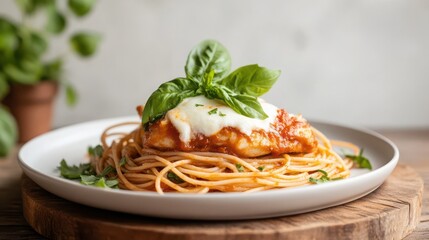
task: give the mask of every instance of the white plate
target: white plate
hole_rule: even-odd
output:
[[[23,146],[19,153],[20,164],[26,175],[47,191],[71,201],[98,208],[143,215],[170,218],[216,220],[253,219],[288,215],[307,212],[342,204],[364,196],[376,189],[389,175],[396,165],[399,157],[398,149],[391,141],[380,135],[370,131],[324,123],[312,122],[313,125],[332,139],[346,140],[354,143],[365,149],[364,153],[371,161],[374,170],[352,170],[352,176],[348,179],[315,185],[251,193],[211,193],[203,195],[192,194],[170,193],[162,195],[152,192],[135,192],[123,190],[102,189],[83,185],[79,183],[61,178],[57,168],[61,159],[65,158],[69,164],[76,164],[84,162],[87,146],[98,144],[101,132],[110,125],[121,122],[138,119],[134,117],[119,118],[100,120],[79,124],[55,130],[37,137]]]

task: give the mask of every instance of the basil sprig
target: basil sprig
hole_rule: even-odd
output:
[[[345,155],[345,157],[350,159],[354,161],[360,169],[361,168],[365,168],[371,170],[372,170],[372,166],[370,162],[367,158],[363,156],[363,149],[360,149],[359,154],[360,155]]]
[[[186,77],[180,77],[160,85],[158,89],[151,95],[145,105],[142,117],[142,123],[146,126],[162,117],[166,112],[175,107],[186,98],[202,95],[210,99],[217,99],[222,101],[236,112],[247,117],[263,119],[268,118],[257,98],[267,92],[277,80],[280,75],[280,70],[271,70],[254,64],[241,67],[230,73],[231,59],[227,50],[223,45],[216,41],[212,40],[205,40],[192,49],[187,59],[185,69]]]

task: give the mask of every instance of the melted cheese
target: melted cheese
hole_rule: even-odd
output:
[[[188,142],[197,134],[202,134],[206,136],[210,136],[215,134],[223,128],[228,127],[232,127],[238,129],[243,133],[250,136],[253,130],[260,130],[269,131],[271,125],[276,119],[278,108],[260,99],[259,100],[265,112],[269,117],[263,120],[255,118],[249,118],[237,113],[221,101],[212,99],[208,99],[203,96],[196,96],[198,97],[187,98],[182,101],[179,105],[167,112],[166,117],[179,132],[179,137],[182,142]]]

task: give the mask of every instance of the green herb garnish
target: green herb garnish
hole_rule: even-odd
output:
[[[207,113],[210,115],[216,114],[218,110],[219,109],[215,108],[211,110]]]
[[[259,166],[257,169],[262,172],[265,168],[265,166]]]
[[[318,184],[324,183],[335,179],[330,179],[327,172],[321,169],[318,169],[320,170],[316,170],[321,173],[322,173],[322,175],[319,179],[311,177],[309,178],[309,182],[313,183]]]
[[[126,157],[122,157],[119,164],[121,165],[119,166],[124,166],[127,162],[127,158]]]
[[[142,124],[146,127],[163,116],[169,110],[181,103],[183,99],[196,96],[203,95],[209,99],[217,99],[222,101],[236,112],[245,116],[252,118],[266,119],[269,116],[264,112],[262,107],[257,98],[267,92],[277,80],[280,74],[280,70],[271,70],[254,64],[241,67],[230,73],[231,59],[229,54],[225,47],[218,42],[213,40],[207,40],[202,42],[192,49],[187,59],[185,68],[186,77],[180,77],[161,84],[157,90],[153,92],[146,103],[142,116]]]
[[[221,112],[219,112],[219,116],[223,117],[227,115]]]
[[[110,165],[105,168],[103,170],[99,175],[101,177],[103,177],[115,171],[116,171],[114,167]]]
[[[103,155],[103,151],[104,151],[102,146],[100,145],[98,145],[94,147],[90,146],[88,148],[88,153],[90,156],[97,157],[101,157]]]
[[[60,171],[62,177],[69,179],[79,179],[81,174],[82,175],[90,175],[95,174],[95,172],[90,163],[80,164],[79,166],[73,165],[68,165],[65,159],[62,159],[58,168]]]
[[[92,146],[88,146],[87,152],[89,156],[94,156],[94,148]]]
[[[240,164],[238,163],[234,165],[236,166],[236,167],[239,172],[244,172],[244,167]]]
[[[106,181],[105,177],[98,177],[93,175],[85,176],[87,175],[82,175],[81,178],[81,183],[85,185],[89,185],[102,188],[118,188],[118,183],[119,183],[117,179],[107,179]]]
[[[100,175],[95,176],[95,171],[92,167],[90,163],[84,164],[80,164],[79,166],[73,165],[68,165],[64,159],[60,162],[60,166],[58,168],[60,171],[62,176],[67,179],[80,179],[80,182],[85,185],[92,185],[98,187],[102,187],[117,188],[118,183],[118,179],[107,179],[104,177],[110,173],[115,171],[114,167],[109,165],[104,169]]]
[[[167,178],[171,181],[177,184],[184,183],[184,180],[182,179],[173,172],[171,171],[170,170],[167,174]]]
[[[321,169],[319,169],[315,171],[322,173],[324,177],[327,177],[328,175],[329,174],[325,171]]]
[[[370,162],[367,158],[362,155],[363,153],[363,149],[360,149],[359,155],[345,155],[345,157],[350,159],[352,160],[356,163],[359,168],[365,168],[371,170],[372,170],[372,166]]]
[[[94,175],[82,175],[80,176],[81,180],[81,183],[85,185],[91,185],[96,187],[107,188],[118,188],[118,183],[119,183],[117,179],[107,179],[105,178],[108,174],[116,171],[114,167],[110,165],[103,169],[103,170],[100,174],[96,176]]]
[[[195,104],[195,107],[205,106],[203,104]]]

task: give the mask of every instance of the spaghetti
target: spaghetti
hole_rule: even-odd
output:
[[[101,157],[91,156],[91,162],[98,175],[107,167],[111,166],[117,171],[109,174],[109,177],[117,177],[119,181],[119,188],[136,191],[155,191],[161,194],[165,192],[197,193],[220,192],[253,192],[278,188],[287,188],[311,184],[310,179],[317,179],[324,177],[331,179],[341,179],[349,177],[350,173],[349,169],[353,166],[353,162],[347,158],[343,159],[334,151],[332,143],[349,148],[357,154],[358,147],[350,143],[330,140],[315,128],[311,128],[317,137],[319,143],[315,151],[305,154],[285,154],[278,156],[268,156],[256,158],[240,158],[229,154],[213,152],[196,152],[162,151],[148,148],[144,148],[141,137],[144,131],[139,122],[127,122],[111,126],[104,131],[101,136],[101,142],[104,150]],[[137,129],[129,133],[115,130],[126,125],[138,125]],[[110,145],[107,141],[114,137]]]

